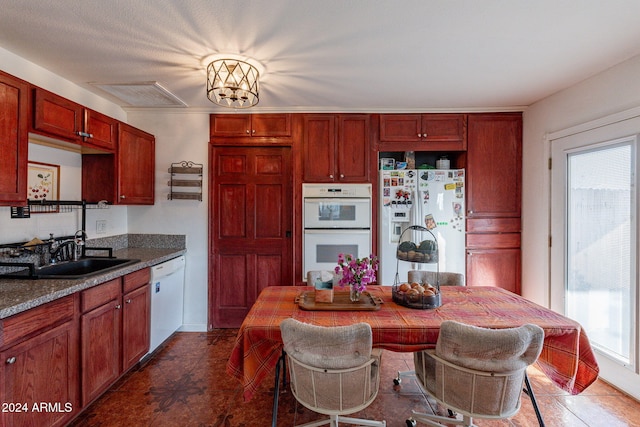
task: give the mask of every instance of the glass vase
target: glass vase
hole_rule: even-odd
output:
[[[352,285],[350,287],[350,298],[351,302],[357,302],[360,300],[361,296],[361,291],[358,290],[356,286]]]

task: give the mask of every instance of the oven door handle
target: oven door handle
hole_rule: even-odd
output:
[[[341,197],[329,198],[312,198],[306,197],[308,198],[304,198],[304,202],[310,204],[322,203],[337,204],[360,203],[369,203],[371,200],[371,198],[345,198]]]
[[[342,234],[346,233],[355,234],[370,234],[372,230],[368,229],[362,229],[340,228],[332,228],[330,229],[304,229],[304,234]]]

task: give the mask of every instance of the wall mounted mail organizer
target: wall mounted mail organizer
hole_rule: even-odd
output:
[[[182,161],[180,162],[171,164],[169,171],[171,177],[168,183],[170,190],[168,197],[169,200],[182,199],[202,201],[202,191],[203,165],[189,161]]]

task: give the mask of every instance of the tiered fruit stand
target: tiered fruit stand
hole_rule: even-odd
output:
[[[436,236],[428,229],[422,226],[417,225],[413,225],[406,228],[401,234],[396,254],[397,262],[396,274],[392,290],[393,301],[398,304],[411,308],[422,309],[432,309],[442,305],[439,280],[438,245]],[[412,284],[404,282],[400,282],[398,270],[400,261],[407,262],[436,264],[436,284]],[[405,240],[404,236],[406,232],[411,232],[414,239],[418,236],[424,235],[428,233],[432,239],[424,239],[417,243],[410,240]]]

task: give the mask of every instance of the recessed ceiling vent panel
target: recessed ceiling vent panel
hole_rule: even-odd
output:
[[[126,83],[89,83],[93,86],[109,94],[122,102],[121,106],[136,107],[187,107],[187,104],[166,89],[157,82],[152,81],[150,82]]]

